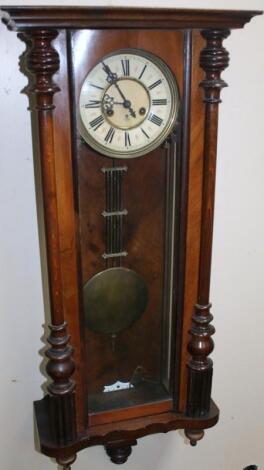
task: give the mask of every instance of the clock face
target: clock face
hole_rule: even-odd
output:
[[[142,50],[132,49],[122,49],[114,52],[102,58],[86,77],[81,89],[79,103],[79,129],[82,136],[89,145],[104,155],[116,158],[129,158],[141,156],[158,147],[166,138],[173,128],[178,113],[179,103],[176,81],[168,66],[158,57]]]

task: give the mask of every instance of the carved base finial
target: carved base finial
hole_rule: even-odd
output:
[[[190,430],[186,429],[185,432],[186,437],[190,440],[190,445],[192,446],[196,446],[198,441],[202,439],[204,435],[204,431],[202,430]]]
[[[74,455],[66,457],[59,458],[58,457],[57,462],[62,468],[62,470],[71,470],[71,465],[75,462],[76,458],[76,454],[74,454]]]
[[[117,464],[121,464],[125,463],[132,452],[132,446],[137,444],[137,440],[133,440],[133,441],[114,443],[106,445],[105,448],[107,454],[110,458],[113,463]]]
[[[121,464],[125,463],[132,452],[132,448],[131,446],[127,446],[115,448],[109,447],[106,446],[105,449],[107,454],[110,458],[113,463],[117,464]]]

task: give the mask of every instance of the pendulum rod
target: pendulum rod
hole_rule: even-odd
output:
[[[100,170],[105,174],[106,205],[106,210],[102,212],[102,215],[105,219],[105,236],[106,240],[105,242],[106,252],[102,255],[106,262],[107,268],[121,266],[121,261],[123,257],[127,256],[127,252],[123,250],[123,234],[124,218],[127,214],[127,210],[123,207],[122,186],[124,173],[128,170],[126,166],[121,167],[112,165],[112,167],[105,167]]]

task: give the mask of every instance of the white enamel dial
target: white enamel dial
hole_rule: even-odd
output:
[[[116,158],[130,158],[144,155],[160,145],[166,138],[172,129],[178,113],[179,103],[176,81],[172,73],[165,63],[156,56],[142,50],[132,49],[123,49],[114,52],[105,57],[89,72],[84,81],[81,89],[79,103],[79,129],[82,136],[89,145],[102,154]]]

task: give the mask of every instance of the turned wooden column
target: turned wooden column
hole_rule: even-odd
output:
[[[217,144],[218,110],[221,89],[227,85],[221,78],[221,72],[228,66],[229,60],[228,52],[222,45],[223,40],[230,34],[228,29],[210,29],[201,32],[206,44],[200,55],[200,65],[205,72],[205,77],[200,84],[204,91],[205,113],[205,125],[203,167],[203,184],[200,251],[198,297],[192,318],[193,322],[190,332],[191,338],[188,348],[191,355],[191,360],[189,364],[188,392],[187,397],[187,412],[189,416],[202,417],[209,412],[210,406],[213,365],[212,360],[208,356],[212,352],[214,344],[211,337],[215,331],[211,323],[213,317],[210,311],[211,305],[209,300],[212,244],[216,164]],[[186,431],[193,445],[201,438],[201,430]]]
[[[30,109],[32,113],[32,118],[36,121],[39,141],[39,150],[42,178],[44,212],[46,236],[46,242],[51,316],[50,335],[48,339],[50,346],[46,354],[49,360],[46,370],[52,381],[47,387],[49,393],[50,427],[55,442],[63,444],[74,439],[76,433],[74,393],[75,385],[71,378],[75,368],[72,356],[73,350],[69,344],[69,336],[67,332],[67,325],[64,319],[62,295],[62,283],[60,261],[59,231],[57,201],[57,190],[56,183],[53,126],[53,114],[54,108],[53,95],[60,90],[53,81],[52,77],[59,69],[59,55],[51,44],[57,35],[57,30],[33,29],[26,32],[24,38],[28,46],[26,57],[26,66],[31,75],[29,79],[28,93],[30,98]]]

